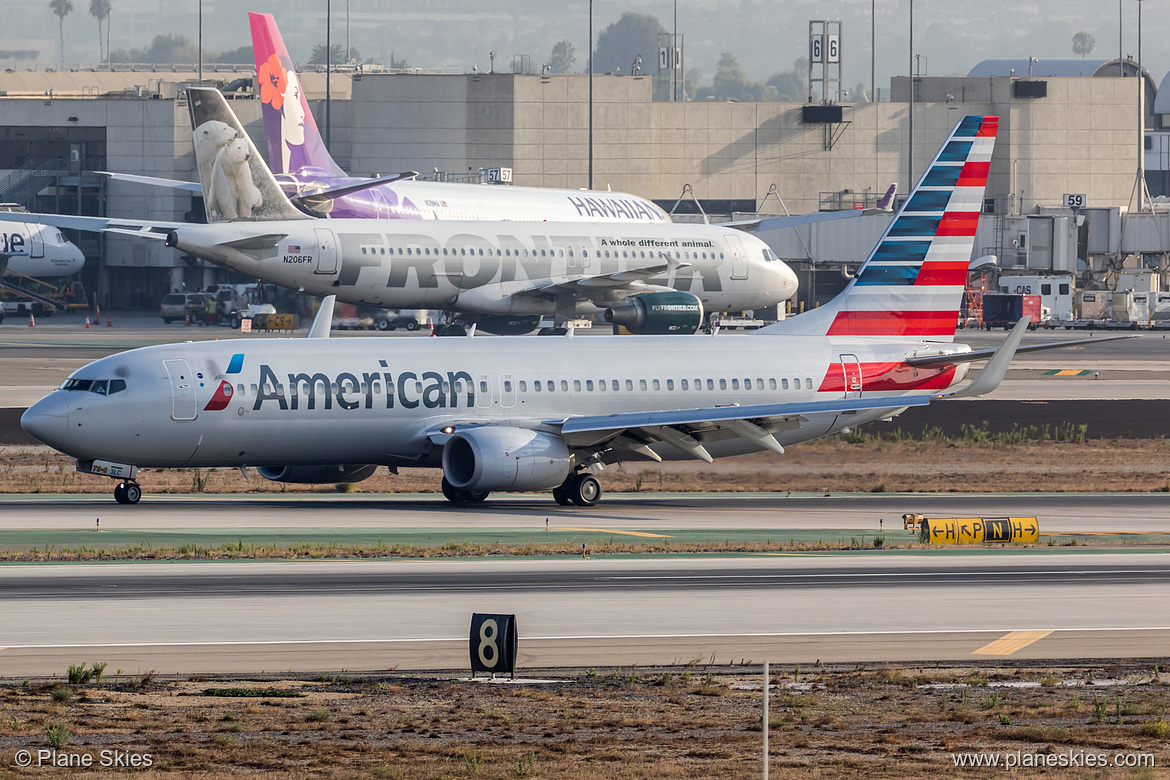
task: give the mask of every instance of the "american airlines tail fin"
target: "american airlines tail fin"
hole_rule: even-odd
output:
[[[328,152],[311,113],[293,65],[272,14],[249,13],[255,61],[268,149],[268,160],[275,174],[294,174],[308,167],[338,177],[347,175],[337,165]]]
[[[260,221],[311,218],[295,208],[284,194],[219,90],[202,88],[188,88],[187,99],[191,118],[195,154],[208,223],[239,220]]]
[[[841,293],[825,305],[758,331],[801,335],[868,336],[890,339],[953,341],[966,281],[999,119],[992,116],[967,116],[956,126],[854,278]]]

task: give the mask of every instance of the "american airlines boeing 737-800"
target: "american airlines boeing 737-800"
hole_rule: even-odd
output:
[[[58,389],[26,410],[21,425],[36,438],[78,459],[78,470],[119,478],[115,499],[135,504],[142,494],[134,478],[139,467],[255,466],[269,479],[287,482],[353,482],[369,476],[379,465],[441,468],[443,493],[454,502],[477,502],[495,490],[551,490],[560,504],[592,505],[602,492],[595,474],[607,464],[629,460],[710,459],[764,449],[782,453],[786,446],[894,415],[937,398],[984,394],[998,385],[1025,332],[1026,317],[994,355],[953,341],[998,119],[974,116],[961,120],[859,272],[842,293],[825,306],[744,336],[656,336],[563,338],[328,339],[329,298],[306,340],[222,341],[148,347],[105,358],[78,370]],[[972,384],[956,390],[972,360],[991,360]]]

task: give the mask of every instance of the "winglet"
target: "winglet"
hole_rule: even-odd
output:
[[[323,298],[315,318],[306,337],[313,339],[321,339],[330,337],[332,319],[336,295],[328,295]]]
[[[983,395],[994,391],[1001,383],[1031,321],[1030,317],[1026,316],[1019,320],[1001,346],[995,352],[975,380],[960,390],[947,396],[952,398]]]

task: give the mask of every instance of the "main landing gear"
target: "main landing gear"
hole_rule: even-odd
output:
[[[599,500],[602,494],[602,490],[598,481],[593,475],[586,472],[577,472],[570,475],[561,486],[553,489],[553,496],[558,505],[565,506],[574,505],[582,507],[594,506]]]
[[[456,488],[448,482],[446,476],[443,476],[441,485],[443,494],[449,501],[459,504],[466,504],[482,502],[488,497],[491,491],[475,490],[469,490]]]
[[[138,483],[130,481],[124,481],[117,484],[114,489],[113,494],[117,503],[122,504],[138,504],[142,495],[141,487]]]

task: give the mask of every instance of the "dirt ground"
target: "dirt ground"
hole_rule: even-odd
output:
[[[628,463],[607,468],[599,477],[606,492],[790,491],[795,492],[1035,492],[1166,491],[1170,484],[1170,440],[1091,439],[1080,442],[940,439],[925,441],[868,440],[852,443],[839,437],[790,447],[784,456],[767,453],[717,460],[712,465],[696,461],[657,463]],[[402,469],[396,476],[381,468],[371,479],[350,486],[290,485],[267,481],[252,471],[248,481],[234,468],[202,470],[182,469],[143,469],[139,477],[145,493],[326,492],[412,493],[439,492],[440,473],[435,469]],[[44,447],[0,446],[0,493],[106,493],[112,488],[110,479],[75,473],[73,460]]]
[[[43,776],[53,770],[14,768],[18,750],[58,750],[59,761],[90,754],[94,771],[67,770],[71,776],[204,777],[443,778],[747,778],[761,776],[761,672],[758,666],[705,666],[698,660],[682,667],[604,669],[524,673],[531,682],[490,684],[447,676],[379,675],[257,680],[194,679],[161,681],[107,671],[101,682],[10,681],[0,686],[0,776]],[[1082,762],[1042,774],[1062,778],[1170,778],[1169,678],[1152,660],[1115,665],[1104,663],[1052,668],[1017,665],[961,667],[772,667],[769,727],[771,777],[785,778],[1033,777],[1037,769],[956,768],[952,754],[982,752],[1028,761]],[[99,768],[101,760],[114,760],[114,754],[151,756],[149,769]],[[1083,766],[1088,755],[1139,763],[1147,766],[1103,769]]]

